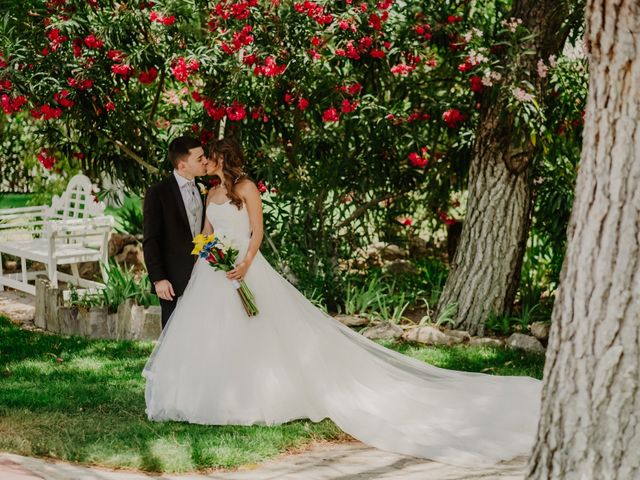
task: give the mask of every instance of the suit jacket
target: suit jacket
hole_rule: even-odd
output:
[[[181,296],[189,280],[196,258],[191,253],[193,246],[193,239],[184,202],[175,176],[171,174],[164,180],[148,188],[145,195],[143,210],[143,249],[145,262],[151,282],[167,279],[171,282],[176,296]],[[203,203],[202,225],[204,223],[204,201]],[[152,285],[152,292],[156,292]]]

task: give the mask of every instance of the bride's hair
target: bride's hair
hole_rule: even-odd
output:
[[[251,180],[244,171],[245,158],[241,146],[234,137],[227,137],[222,139],[213,141],[207,145],[207,158],[212,162],[214,158],[214,154],[218,153],[223,155],[223,169],[227,194],[231,201],[239,210],[242,206],[242,200],[239,195],[235,192],[235,185],[244,179]]]

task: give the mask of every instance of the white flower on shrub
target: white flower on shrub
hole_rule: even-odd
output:
[[[531,102],[534,98],[534,96],[526,91],[519,87],[515,87],[511,89],[514,96],[518,101],[523,102]]]

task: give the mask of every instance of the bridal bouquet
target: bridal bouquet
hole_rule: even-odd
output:
[[[225,246],[215,234],[208,235],[198,234],[193,241],[195,246],[191,253],[205,259],[214,269],[227,272],[235,268],[235,261],[238,255],[239,251],[231,246]],[[239,294],[246,312],[250,316],[254,316],[259,313],[256,305],[254,296],[244,281],[232,280],[234,286]]]

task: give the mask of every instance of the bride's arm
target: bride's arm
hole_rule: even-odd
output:
[[[227,278],[234,280],[242,280],[259,249],[263,236],[263,220],[262,203],[259,191],[254,183],[250,181],[243,181],[238,186],[238,192],[242,198],[246,207],[250,222],[251,234],[250,242],[245,257],[241,262],[237,263],[235,268],[227,272]]]
[[[213,234],[213,228],[211,224],[207,218],[205,218],[205,222],[202,234],[206,236],[211,234],[212,232]]]

